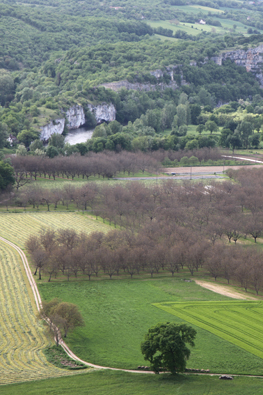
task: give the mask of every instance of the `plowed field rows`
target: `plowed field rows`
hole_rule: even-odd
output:
[[[83,231],[87,233],[94,231],[100,231],[105,232],[111,228],[99,222],[76,213],[59,213],[28,213],[6,214],[0,214],[0,236],[1,236],[13,242],[20,247],[24,249],[24,244],[26,240],[30,235],[38,233],[42,228],[51,228],[55,229],[64,228],[69,228],[74,229],[78,232]]]
[[[33,297],[32,292],[25,274],[21,259],[17,252],[11,247],[0,240],[0,277],[1,281],[0,292],[0,384],[5,384],[24,381],[35,380],[72,374],[71,372],[60,369],[48,363],[42,351],[50,342],[44,333],[44,328],[36,318],[37,309]]]
[[[263,359],[263,302],[247,301],[230,301],[218,302],[214,301],[212,302],[166,303],[158,303],[153,305],[167,312],[206,330],[228,341]]]

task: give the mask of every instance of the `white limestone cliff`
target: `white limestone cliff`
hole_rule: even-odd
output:
[[[51,121],[46,125],[40,128],[40,140],[46,141],[55,133],[62,134],[64,130],[66,118],[67,120],[67,125],[69,130],[76,129],[84,125],[86,121],[83,107],[80,105],[73,105],[64,113],[63,113],[65,117]],[[98,124],[104,121],[109,122],[116,120],[116,110],[113,104],[102,103],[102,104],[95,106],[88,104],[89,109],[94,115]]]
[[[95,106],[89,104],[88,107],[91,113],[92,112],[95,117],[98,124],[104,121],[106,122],[110,122],[115,120],[116,118],[116,110],[113,104],[102,103],[102,104]]]
[[[86,120],[85,119],[85,115],[83,107],[80,105],[75,105],[71,107],[66,111],[67,125],[69,130],[74,129],[76,129],[85,124]]]
[[[57,119],[53,121],[51,121],[46,125],[40,128],[41,129],[40,134],[40,140],[45,141],[47,141],[51,136],[51,135],[55,133],[62,134],[64,129],[65,123],[65,118],[60,118],[62,119]]]

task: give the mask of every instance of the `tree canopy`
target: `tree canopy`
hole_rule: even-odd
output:
[[[145,336],[145,340],[141,344],[141,350],[145,360],[148,360],[151,364],[153,370],[157,373],[162,369],[168,370],[172,373],[180,372],[184,372],[186,367],[186,362],[190,356],[190,349],[186,347],[186,343],[193,347],[195,345],[194,340],[196,336],[196,331],[191,327],[184,324],[180,325],[168,322],[166,323],[160,323],[152,327]]]
[[[14,176],[14,171],[13,167],[9,164],[4,162],[5,161],[0,161],[0,190],[4,190],[5,189],[10,185],[14,184],[15,181]]]

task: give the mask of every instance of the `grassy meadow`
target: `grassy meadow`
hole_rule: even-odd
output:
[[[38,283],[39,290],[43,299],[48,300],[58,297],[65,301],[78,305],[86,323],[85,327],[76,329],[67,339],[67,343],[76,355],[87,361],[105,366],[133,369],[140,365],[148,364],[143,360],[140,350],[140,344],[149,327],[159,322],[171,321],[180,323],[187,322],[187,318],[178,316],[157,307],[154,304],[174,303],[183,302],[192,304],[208,301],[219,302],[227,305],[231,299],[215,293],[201,287],[192,282],[185,282],[183,277],[175,278],[167,277],[134,279],[130,280],[126,278],[109,280],[73,281],[68,282]],[[212,333],[209,328],[205,329],[195,324],[191,325],[197,330],[196,346],[192,351],[191,357],[187,365],[189,368],[206,369],[216,373],[256,374],[263,375],[263,359]],[[260,339],[260,329],[258,335]]]
[[[166,375],[131,374],[122,372],[102,371],[95,372],[67,377],[20,384],[10,385],[1,387],[1,395],[19,394],[22,395],[44,395],[48,394],[57,395],[61,394],[66,395],[78,394],[79,395],[155,395],[204,395],[208,394],[219,395],[253,395],[262,393],[263,379],[246,377],[236,377],[231,381],[219,380],[217,375],[213,377],[209,376],[177,375],[174,377]]]

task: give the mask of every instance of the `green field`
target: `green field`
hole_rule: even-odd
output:
[[[175,6],[178,10],[189,13],[191,12],[192,13],[199,14],[200,12],[208,14],[209,13],[219,14],[224,13],[224,11],[219,9],[209,7],[198,5],[193,5],[189,6]]]
[[[57,395],[76,395],[159,395],[241,395],[249,395],[262,394],[263,383],[263,379],[244,377],[236,377],[231,381],[219,380],[217,376],[213,377],[205,376],[185,376],[179,375],[175,377],[165,375],[155,376],[157,375],[132,374],[121,372],[99,371],[75,376],[14,385],[5,386],[1,387],[1,395],[19,394],[20,395],[44,395],[48,394]]]
[[[226,301],[224,302],[205,302],[183,303],[157,303],[155,306],[171,314],[208,331],[244,349],[263,359],[263,335],[262,331],[263,321],[263,303],[251,301]]]
[[[129,280],[125,279],[81,281],[76,281],[53,283],[44,282],[38,285],[42,298],[46,300],[58,297],[65,301],[74,303],[78,305],[84,318],[86,326],[75,330],[67,339],[67,343],[76,355],[87,361],[105,366],[133,369],[146,364],[142,357],[140,350],[140,344],[149,327],[159,322],[172,321],[180,323],[186,321],[154,306],[155,303],[202,301],[219,301],[228,303],[230,299],[205,289],[192,282],[186,282],[179,278],[164,277],[152,279],[145,277],[141,279]],[[263,359],[254,355],[208,331],[193,324],[197,332],[196,347],[192,350],[192,354],[187,366],[191,368],[208,369],[212,372],[225,373],[263,374]]]
[[[167,20],[165,21],[152,21],[148,20],[147,23],[153,28],[161,27],[167,29],[172,29],[174,34],[178,30],[184,31],[188,34],[195,35],[202,33],[202,31],[207,32],[211,32],[219,34],[224,34],[228,31],[233,31],[233,25],[236,25],[235,31],[236,33],[245,34],[247,31],[247,27],[240,22],[227,19],[222,19],[218,19],[222,26],[203,25],[196,23],[186,23],[180,22],[176,24],[172,21]],[[163,39],[169,39],[174,40],[173,38],[163,36]],[[158,37],[162,37],[159,34]]]

